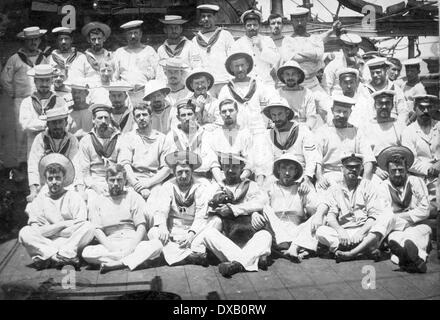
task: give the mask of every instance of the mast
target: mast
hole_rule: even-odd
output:
[[[282,15],[280,16],[284,16],[283,11],[283,0],[271,0],[271,13],[274,14],[276,13]]]

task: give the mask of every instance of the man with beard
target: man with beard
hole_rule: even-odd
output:
[[[47,125],[47,129],[37,135],[31,147],[28,159],[28,178],[30,191],[30,195],[26,198],[30,203],[37,195],[44,182],[40,180],[40,177],[38,171],[38,163],[44,156],[50,153],[61,153],[73,162],[78,150],[78,140],[71,134],[66,131],[70,110],[66,107],[48,110],[46,114],[41,116],[41,120],[46,121]]]
[[[325,206],[320,206],[320,202],[315,190],[312,189],[305,193],[299,193],[303,171],[302,165],[294,155],[285,153],[275,160],[273,166],[273,173],[277,180],[269,184],[266,190],[269,201],[268,206],[265,207],[264,212],[274,236],[274,248],[280,251],[286,256],[291,257],[300,262],[309,253],[305,250],[316,251],[318,243],[313,234],[319,226],[323,224],[324,213],[326,213]]]
[[[269,15],[268,20],[271,32],[271,37],[277,47],[277,48],[281,48],[283,39],[284,39],[284,35],[282,34],[283,24],[283,18],[280,14],[276,13],[272,13],[274,14]]]
[[[224,61],[226,60],[231,47],[234,43],[234,39],[230,32],[216,25],[217,14],[220,8],[216,5],[210,4],[202,4],[197,7],[200,13],[200,18],[199,25],[202,27],[192,40],[200,52],[203,64],[205,70],[209,70],[215,80],[215,83],[211,84],[210,93],[212,96],[217,97],[220,90],[227,82],[231,78],[224,66]]]
[[[95,236],[100,244],[88,246],[82,252],[83,259],[93,265],[100,265],[100,274],[113,270],[128,268],[132,271],[145,262],[159,257],[162,250],[162,245],[160,241],[146,238],[146,234],[153,225],[153,216],[146,211],[145,204],[141,196],[131,189],[125,187],[127,179],[126,172],[121,164],[112,165],[106,169],[106,182],[108,186],[108,193],[102,194],[96,194],[88,201],[89,216],[90,220],[95,227]]]
[[[272,162],[286,152],[295,156],[301,164],[304,173],[300,189],[302,193],[314,189],[312,181],[315,174],[317,164],[320,160],[320,156],[316,144],[315,137],[305,124],[302,124],[294,120],[294,112],[285,99],[273,100],[263,109],[263,114],[273,122],[275,126],[267,134],[271,142],[270,150],[266,151],[270,156],[271,160],[267,163],[274,163]],[[262,157],[263,153],[258,156]]]
[[[387,172],[389,176],[385,183],[384,193],[389,204],[393,210],[395,218],[395,223],[392,231],[388,237],[388,245],[393,255],[390,260],[397,264],[404,270],[410,272],[426,273],[426,262],[428,254],[432,229],[423,221],[429,217],[429,208],[428,191],[423,179],[408,174],[408,170],[411,166],[414,160],[414,156],[409,148],[402,146],[392,146],[382,151],[378,157],[378,164],[382,170]]]
[[[371,182],[360,178],[359,175],[361,171],[363,162],[365,162],[360,154],[352,154],[347,156],[345,155],[341,158],[343,179],[340,184],[336,184],[331,186],[328,192],[328,197],[325,204],[328,208],[326,220],[326,225],[320,226],[316,232],[316,237],[321,244],[329,248],[330,253],[334,253],[337,261],[346,261],[355,259],[362,254],[373,257],[374,259],[378,258],[378,248],[381,242],[388,234],[392,230],[394,219],[391,208],[385,204],[378,191]]]
[[[174,144],[169,144],[164,134],[153,128],[153,112],[152,107],[148,106],[144,101],[134,106],[133,111],[133,117],[138,127],[125,134],[122,145],[118,161],[125,168],[129,185],[146,200],[151,198],[152,201],[157,197],[160,184],[170,175],[170,169],[165,164],[165,156],[175,150]],[[150,201],[147,201],[147,207],[150,208]]]
[[[193,173],[201,166],[202,160],[199,155],[188,150],[181,150],[168,154],[165,158],[166,163],[173,171],[174,177],[163,184],[160,188],[160,192],[157,198],[154,199],[154,221],[155,227],[151,229],[148,235],[150,239],[159,239],[164,245],[163,251],[166,262],[170,265],[193,264],[208,266],[206,255],[206,249],[203,244],[203,231],[206,230],[208,206],[208,202],[211,195],[209,188],[204,182],[195,177]]]
[[[42,132],[46,127],[46,122],[40,119],[39,117],[46,114],[48,110],[65,106],[66,101],[50,90],[53,83],[53,67],[46,64],[39,64],[33,69],[29,70],[28,75],[34,79],[36,90],[31,96],[24,99],[23,100],[20,107],[20,115],[19,119],[21,126],[25,132],[27,137],[27,154],[29,154],[30,149],[34,140],[38,133]]]
[[[82,53],[77,51],[76,47],[72,47],[73,39],[73,29],[66,27],[57,27],[52,30],[52,34],[57,37],[56,38],[57,49],[53,50],[49,57],[49,63],[54,67],[58,67],[62,69],[66,70],[66,76],[69,76],[69,70],[72,64],[76,63],[78,61],[79,57],[83,55]]]
[[[157,78],[160,68],[158,64],[159,62],[159,57],[155,50],[151,46],[145,45],[141,43],[143,32],[141,26],[144,21],[138,20],[134,20],[121,25],[120,27],[124,32],[127,45],[116,50],[114,54],[115,72],[114,76],[116,80],[122,80],[133,86],[135,90],[131,96],[133,103],[143,100],[136,92],[141,92],[141,88],[149,81]]]
[[[65,84],[70,88],[73,102],[72,107],[71,105],[72,110],[69,116],[71,121],[68,121],[67,131],[74,135],[79,141],[87,134],[93,129],[92,113],[89,108],[90,104],[86,101],[89,94],[89,86],[81,81],[73,79],[69,83]]]
[[[112,54],[104,48],[104,42],[107,40],[111,33],[110,27],[100,22],[90,22],[83,27],[81,31],[84,38],[86,38],[90,46],[84,53],[83,55],[79,56],[76,62],[72,65],[69,71],[69,76],[75,79],[80,78],[82,79],[92,86],[101,84],[100,77],[100,64],[105,61],[108,61],[112,59]]]
[[[31,70],[36,65],[47,63],[47,59],[39,48],[41,41],[41,37],[48,31],[37,27],[30,27],[25,29],[16,36],[23,41],[23,47],[16,53],[10,57],[4,66],[0,76],[1,86],[12,100],[13,98],[15,122],[15,138],[16,152],[15,156],[18,164],[27,160],[26,135],[19,119],[19,116],[23,99],[30,96],[35,90],[34,80],[28,76],[27,72]]]
[[[404,129],[402,136],[402,144],[410,149],[413,153],[415,157],[414,163],[409,169],[410,173],[423,178],[427,186],[429,192],[430,208],[431,217],[435,217],[439,209],[436,203],[436,185],[438,181],[440,173],[440,122],[432,118],[432,114],[434,110],[439,110],[439,99],[435,96],[429,95],[414,96],[414,108],[416,115],[416,121]]]
[[[112,109],[112,125],[116,128],[122,133],[126,133],[132,131],[134,127],[135,123],[132,112],[132,107],[130,99],[128,95],[128,91],[134,88],[130,84],[124,81],[115,81],[104,87],[108,92],[108,96],[111,103]]]
[[[33,260],[34,267],[38,270],[48,268],[52,266],[59,267],[66,265],[72,265],[79,268],[80,262],[78,254],[94,237],[94,227],[87,219],[87,210],[85,202],[78,193],[72,190],[66,190],[65,187],[73,182],[75,176],[75,172],[72,162],[62,154],[52,153],[42,158],[39,163],[39,174],[48,186],[47,192],[40,192],[36,199],[26,207],[26,212],[29,216],[28,225],[21,229],[19,235],[19,240]]]
[[[420,80],[419,76],[420,72],[420,65],[421,61],[418,57],[404,61],[403,64],[405,67],[406,81],[402,81],[400,85],[404,93],[405,97],[407,101],[409,110],[413,110],[413,97],[420,95],[426,95],[427,93],[424,86]]]
[[[189,20],[183,20],[181,16],[175,15],[165,15],[164,19],[158,19],[164,26],[164,33],[166,34],[167,38],[157,51],[162,67],[164,62],[170,58],[180,58],[183,64],[187,65],[191,69],[202,67],[201,55],[198,48],[194,43],[184,36],[182,35],[183,31],[183,25]]]
[[[121,144],[120,131],[111,125],[111,117],[112,107],[104,104],[95,104],[90,107],[94,126],[92,130],[82,138],[79,144],[79,150],[77,158],[80,175],[75,184],[80,192],[86,191],[86,195],[94,194],[91,189],[97,194],[103,194],[107,192],[106,171],[110,164],[116,164],[121,150]]]
[[[151,123],[152,129],[156,130],[166,135],[170,130],[170,129],[176,125],[177,119],[176,114],[176,110],[169,102],[167,98],[170,92],[170,88],[165,85],[165,84],[158,80],[155,80],[148,83],[145,88],[145,94],[143,100],[149,102],[152,110],[151,119]]]
[[[340,41],[342,48],[342,54],[338,55],[336,59],[332,60],[324,69],[325,84],[326,84],[324,89],[331,95],[341,94],[342,92],[337,74],[340,69],[349,67],[359,71],[359,79],[361,83],[368,83],[371,79],[370,73],[359,53],[359,45],[362,41],[361,37],[353,33],[348,33],[340,36]]]
[[[364,84],[360,82],[359,71],[353,68],[342,68],[337,71],[336,75],[339,80],[339,84],[343,95],[354,99],[356,103],[353,107],[349,120],[350,123],[359,128],[364,123],[374,119],[376,113],[374,107],[374,101]],[[331,123],[332,119],[332,115],[327,116],[327,122]]]
[[[374,154],[376,158],[385,148],[392,146],[398,146],[402,144],[402,133],[405,128],[405,126],[390,115],[393,107],[395,91],[384,90],[373,93],[372,97],[374,98],[374,106],[376,110],[376,117],[369,121],[364,120],[363,125],[359,128],[368,139]],[[376,168],[375,174],[382,180],[384,180],[388,177],[387,172],[379,168]]]
[[[168,145],[174,145],[177,150],[182,151],[188,150],[200,156],[202,160],[201,165],[196,168],[194,168],[193,175],[199,178],[206,178],[210,180],[212,176],[211,171],[214,162],[216,162],[216,155],[210,146],[206,138],[209,133],[205,127],[199,125],[196,118],[196,107],[191,100],[185,99],[178,102],[175,107],[177,108],[177,118],[181,123],[176,127],[171,129],[167,136]]]
[[[171,90],[168,94],[167,99],[173,108],[177,101],[179,101],[190,96],[192,94],[185,85],[186,71],[188,67],[181,58],[170,58],[161,62],[163,67],[167,81],[167,87]]]
[[[392,114],[399,121],[406,124],[408,120],[409,113],[409,109],[402,89],[393,82],[390,81],[387,76],[387,73],[389,66],[386,58],[373,58],[366,63],[370,70],[372,80],[366,84],[367,89],[369,90],[371,94],[377,91],[388,90],[395,91],[394,103],[394,107]]]
[[[252,9],[243,13],[240,19],[244,26],[246,33],[245,35],[235,41],[231,48],[231,52],[239,52],[246,53],[252,57],[253,63],[251,68],[249,65],[249,73],[252,78],[254,78],[268,86],[274,86],[274,81],[271,75],[271,70],[278,65],[280,57],[276,45],[270,37],[259,34],[262,16],[260,11]],[[228,66],[225,67],[228,71]]]
[[[341,175],[341,155],[357,153],[362,155],[364,170],[363,177],[368,180],[371,180],[373,173],[373,164],[375,160],[370,144],[366,136],[357,128],[348,122],[351,113],[351,109],[355,103],[354,99],[344,96],[334,96],[332,112],[333,116],[332,122],[321,127],[316,132],[316,136],[318,143],[318,148],[322,156],[322,161],[317,163],[317,178],[316,187],[322,190],[326,190],[332,185],[339,183],[343,178]]]
[[[317,112],[313,93],[308,89],[301,86],[305,78],[305,74],[303,70],[296,61],[291,60],[287,62],[277,70],[277,75],[281,82],[286,85],[278,89],[279,95],[287,101],[294,114],[295,120],[302,123],[305,123],[310,130],[313,130],[317,124]],[[322,121],[320,121],[321,125]]]
[[[218,267],[220,273],[225,277],[229,277],[238,272],[251,271],[258,271],[258,267],[267,269],[267,258],[271,252],[272,235],[265,228],[265,221],[261,213],[267,200],[265,195],[255,182],[247,179],[243,180],[240,177],[245,166],[244,159],[235,154],[220,154],[220,161],[225,177],[223,185],[218,187],[218,192],[225,190],[233,195],[233,202],[228,204],[222,204],[214,210],[217,215],[227,219],[232,219],[232,227],[241,216],[250,216],[250,227],[254,231],[250,239],[239,239],[243,241],[247,240],[241,247],[229,238],[215,227],[208,227],[205,231],[203,244],[214,253],[221,262]]]
[[[188,98],[192,100],[192,102],[196,107],[196,114],[197,120],[200,125],[219,123],[221,121],[218,108],[218,100],[213,96],[209,92],[212,87],[214,83],[214,77],[208,72],[200,70],[195,70],[190,74],[189,74],[186,80],[186,86],[188,90],[194,93],[193,95]]]
[[[402,64],[399,59],[392,57],[391,57],[387,59],[387,60],[389,64],[388,75],[388,79],[391,81],[395,81],[399,79],[402,68]]]

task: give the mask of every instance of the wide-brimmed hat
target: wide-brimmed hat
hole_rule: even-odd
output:
[[[246,163],[247,161],[246,159],[239,154],[237,153],[220,152],[222,151],[218,152],[216,152],[220,164],[233,164]]]
[[[67,35],[72,36],[73,29],[68,27],[57,27],[53,29],[52,30],[52,34],[54,34],[58,35],[63,34]]]
[[[214,78],[212,74],[206,71],[199,69],[194,69],[187,77],[185,82],[187,89],[193,92],[194,92],[194,89],[192,87],[192,82],[194,78],[198,78],[199,77],[204,76],[208,79],[210,83],[208,89],[206,90],[210,90],[212,87],[214,83]]]
[[[90,88],[89,84],[85,83],[85,80],[81,78],[82,79],[76,79],[74,78],[64,82],[64,84],[72,89],[85,90],[89,90]]]
[[[48,64],[40,64],[35,66],[33,66],[35,67],[26,72],[28,76],[36,78],[52,78],[54,73],[54,67]]]
[[[111,28],[107,25],[103,23],[95,21],[87,24],[82,28],[81,32],[84,37],[88,37],[89,34],[91,30],[97,29],[101,30],[103,32],[106,39],[110,36],[111,32]]]
[[[288,60],[290,61],[285,62],[282,66],[278,68],[277,72],[277,76],[280,81],[284,83],[285,83],[284,79],[282,75],[285,70],[292,68],[297,70],[300,72],[301,76],[298,82],[298,84],[302,83],[304,81],[305,77],[305,72],[297,62],[293,60]]]
[[[242,58],[244,58],[248,61],[249,67],[248,72],[247,70],[248,75],[252,70],[254,65],[254,62],[252,56],[244,52],[237,52],[230,55],[229,55],[225,62],[225,67],[228,73],[232,75],[234,75],[234,74],[231,69],[230,65],[232,61]]]
[[[94,114],[99,111],[105,111],[111,113],[113,109],[113,107],[109,105],[101,103],[95,103],[90,106],[89,109],[92,113],[93,114]]]
[[[265,116],[270,119],[271,119],[270,112],[271,109],[275,107],[282,107],[289,111],[288,118],[289,121],[293,119],[294,117],[294,112],[287,102],[287,100],[281,97],[277,97],[277,98],[272,100],[266,105],[262,111]]]
[[[23,31],[19,32],[17,35],[18,38],[23,39],[31,39],[38,38],[42,36],[47,33],[47,30],[45,29],[41,29],[37,26],[32,26],[34,27],[28,27],[23,29]]]
[[[162,91],[163,95],[167,95],[170,93],[171,89],[167,87],[165,83],[159,80],[154,80],[150,81],[145,85],[144,94],[143,100],[147,101],[150,95],[158,91]]]
[[[72,110],[67,107],[65,103],[64,105],[59,107],[55,107],[46,111],[46,113],[39,116],[39,119],[43,121],[51,121],[63,119],[67,118],[70,113]]]
[[[173,25],[180,25],[184,24],[188,22],[188,20],[183,19],[182,16],[176,15],[166,15],[165,14],[164,19],[159,19],[160,22],[164,24]]]
[[[188,69],[189,67],[184,61],[181,57],[171,57],[173,58],[169,58],[161,60],[159,63],[164,69],[184,70]]]
[[[259,10],[253,9],[251,9],[246,11],[241,15],[240,19],[241,23],[244,23],[246,20],[251,19],[256,19],[261,22],[262,18],[262,14]]]
[[[408,169],[410,168],[414,162],[414,155],[412,151],[408,148],[404,146],[391,146],[382,150],[377,157],[377,163],[380,168],[385,171],[388,171],[387,163],[394,158],[404,159]]]
[[[362,165],[363,163],[363,158],[362,154],[354,153],[346,153],[348,154],[344,154],[341,158],[341,162],[343,166],[350,165]]]
[[[176,165],[181,164],[186,164],[191,165],[193,170],[197,169],[201,166],[202,162],[202,161],[201,157],[197,154],[189,150],[179,150],[181,151],[176,151],[169,154],[165,157],[165,161],[168,166],[173,169]]]
[[[58,153],[51,153],[41,158],[39,162],[39,173],[41,178],[43,178],[46,169],[48,165],[53,164],[58,164],[62,166],[66,171],[64,180],[63,187],[65,187],[73,183],[75,176],[75,170],[71,160],[62,154]]]
[[[108,85],[103,85],[103,89],[104,88],[109,91],[126,92],[127,92],[133,89],[134,87],[127,82],[123,80],[117,80],[119,81],[110,82],[110,84]]]
[[[296,174],[294,178],[295,181],[301,178],[303,174],[303,168],[298,158],[294,155],[290,153],[284,153],[275,160],[273,164],[273,174],[278,180],[279,178],[279,166],[282,161],[289,161],[294,163],[296,167]]]
[[[140,28],[140,27],[143,23],[143,21],[141,20],[134,20],[130,21],[121,25],[120,28],[125,30],[126,31],[132,29]]]

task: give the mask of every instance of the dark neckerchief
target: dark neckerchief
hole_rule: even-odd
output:
[[[176,46],[174,50],[170,47],[167,39],[164,43],[164,47],[165,51],[171,59],[172,58],[180,55],[186,43],[187,38],[186,37],[182,37],[182,38],[178,44]]]
[[[222,28],[220,27],[218,27],[207,43],[205,39],[204,39],[201,32],[199,31],[196,35],[196,40],[199,46],[203,48],[206,48],[208,54],[209,53],[210,53],[212,46],[218,41]]]
[[[194,204],[195,200],[195,193],[197,188],[189,188],[183,198],[180,195],[176,190],[174,186],[173,187],[173,191],[175,200],[178,207],[183,207],[188,208],[192,206]],[[193,189],[192,191],[191,193],[191,189]]]
[[[31,99],[33,107],[36,113],[40,116],[46,113],[46,111],[52,109],[55,105],[57,101],[57,96],[52,92],[51,91],[51,95],[48,99],[48,102],[44,108],[42,104],[40,99],[35,92],[31,95]]]
[[[299,124],[295,123],[294,123],[292,127],[289,135],[284,145],[281,145],[279,141],[278,140],[277,134],[275,129],[271,130],[271,139],[274,145],[279,149],[284,151],[285,150],[289,150],[295,143],[298,137],[299,131]]]
[[[128,111],[125,116],[122,117],[119,123],[117,123],[115,119],[114,120],[112,116],[112,121],[113,125],[119,129],[121,132],[124,129],[128,121],[130,114]]]
[[[390,185],[388,185],[389,190],[392,200],[393,204],[394,204],[399,208],[401,212],[406,210],[409,206],[411,203],[413,193],[411,184],[408,179],[407,184],[407,185],[405,189],[405,193],[402,201],[400,198],[401,192],[395,189]]]
[[[95,71],[99,72],[100,70],[99,63],[97,59],[96,59],[94,55],[90,50],[91,49],[87,49],[84,53],[90,65]],[[106,60],[110,60],[111,56],[111,53],[105,49],[102,50],[104,50],[104,54],[103,55],[105,56]]]
[[[43,136],[44,150],[44,154],[46,155],[52,153],[59,153],[65,155],[67,158],[67,153],[69,149],[70,145],[70,139],[69,139],[67,134],[65,134],[58,148],[56,148],[56,144],[54,142],[52,138],[49,134],[45,133]]]
[[[188,146],[182,144],[179,138],[178,133],[174,129],[172,130],[173,138],[175,144],[178,149],[183,151],[189,149],[189,150],[194,152],[197,150],[201,143],[203,138],[203,134],[204,130],[200,130],[200,127],[191,141],[188,138]],[[180,129],[179,129],[177,130],[182,130]],[[182,134],[187,134],[185,133],[184,133]]]
[[[112,155],[115,149],[118,138],[120,134],[120,132],[116,132],[103,146],[97,137],[93,129],[89,134],[91,135],[91,140],[96,153],[101,157],[108,160]]]
[[[230,92],[234,99],[241,104],[243,104],[247,102],[252,98],[256,91],[256,80],[254,79],[252,79],[250,85],[249,91],[247,93],[244,97],[242,97],[237,93],[235,89],[235,85],[233,81],[231,80],[227,83]]]
[[[36,60],[35,64],[29,59],[27,55],[23,49],[19,49],[17,52],[17,54],[23,62],[32,68],[36,65],[42,64],[41,63],[45,57],[43,52],[41,51],[39,51],[38,56]]]

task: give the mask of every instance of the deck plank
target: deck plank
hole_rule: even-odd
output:
[[[226,296],[221,286],[214,269],[217,268],[213,266],[205,267],[189,265],[185,265],[185,270],[187,277],[191,294],[193,299],[200,300],[206,300],[209,293],[213,293],[216,292],[221,300],[224,300]]]
[[[423,292],[426,297],[435,296],[440,296],[440,272],[436,272],[434,273],[405,275],[403,278],[413,285],[422,292]]]
[[[394,277],[396,278],[377,279],[376,283],[382,286],[388,291],[397,299],[421,299],[425,297],[425,294],[418,289],[417,287],[412,284],[404,277]]]
[[[129,272],[128,273],[127,282],[126,287],[128,291],[143,290],[151,290],[151,283],[153,279],[157,276],[156,268],[155,267],[151,267],[149,268],[142,269]]]
[[[163,291],[173,293],[179,295],[183,300],[192,299],[192,297],[187,278],[184,266],[162,266],[156,268],[158,275],[162,278]]]
[[[252,284],[256,291],[260,299],[281,300],[288,300],[293,299],[293,297],[280,279],[278,275],[273,268],[270,268],[266,271],[250,272],[246,274],[249,280]]]
[[[258,295],[248,277],[243,273],[239,273],[234,275],[230,278],[226,278],[222,276],[219,272],[217,267],[214,268],[215,273],[227,300],[259,300]]]
[[[127,285],[126,287],[128,276],[129,271],[125,270],[116,270],[103,274],[98,273],[95,290],[94,292],[95,296],[92,298],[97,300],[109,298],[119,295],[122,295],[126,291]]]
[[[347,281],[347,284],[364,300],[394,300],[396,299],[381,283],[376,281],[375,286],[374,288],[366,289],[365,290],[362,286],[362,281],[356,281]]]
[[[322,285],[319,286],[319,288],[325,295],[329,300],[354,300],[362,298],[360,296],[351,286],[344,282],[340,282],[342,283],[333,283]]]

